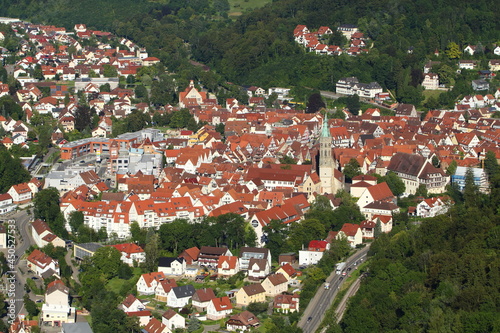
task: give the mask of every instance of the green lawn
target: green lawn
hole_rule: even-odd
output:
[[[446,90],[425,90],[424,89],[423,94],[425,98],[424,103],[431,97],[435,97],[437,99],[441,93],[446,92]]]
[[[240,16],[244,12],[248,10],[262,7],[268,3],[272,3],[272,0],[229,0],[230,8],[229,16],[232,17]]]

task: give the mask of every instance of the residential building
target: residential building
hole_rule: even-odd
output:
[[[285,294],[280,294],[275,296],[274,298],[273,305],[273,309],[278,312],[287,313],[299,312],[299,295],[295,293],[293,295]]]
[[[259,259],[251,258],[249,262],[248,271],[248,278],[251,280],[255,280],[257,281],[262,279],[266,277],[270,272],[271,267],[269,263],[266,259]]]
[[[116,248],[121,254],[121,261],[129,265],[129,266],[133,266],[134,262],[138,264],[145,262],[146,256],[145,251],[138,245],[134,243],[126,243],[122,244],[110,245]]]
[[[55,280],[48,284],[45,295],[45,302],[42,306],[41,315],[41,322],[45,325],[60,327],[63,323],[74,323],[76,320],[76,312],[74,307],[70,307],[69,300],[69,288],[65,286],[61,280]]]
[[[166,276],[171,275],[180,276],[184,274],[186,270],[186,262],[183,258],[167,257],[161,257],[160,259],[159,257],[158,271],[163,272]]]
[[[248,247],[241,247],[240,250],[239,261],[239,265],[241,270],[247,270],[249,266],[250,259],[254,258],[255,259],[266,259],[270,267],[271,265],[271,255],[270,250],[266,248]]]
[[[354,248],[358,245],[362,244],[362,233],[360,225],[348,223],[345,223],[342,227],[340,231],[338,233],[336,237],[338,239],[345,237],[352,248]]]
[[[207,308],[209,304],[212,299],[216,298],[215,294],[211,288],[204,288],[196,290],[192,298],[192,305],[199,311],[206,311]]]
[[[219,259],[217,267],[217,272],[218,276],[223,277],[228,277],[232,276],[238,272],[239,270],[239,261],[237,256],[221,256]]]
[[[138,294],[143,295],[151,295],[155,294],[155,291],[158,285],[161,281],[166,279],[164,272],[154,272],[142,274],[138,281],[137,280],[136,286]]]
[[[47,245],[47,244],[51,244],[55,247],[65,247],[65,241],[60,238],[53,233],[47,223],[39,219],[37,219],[31,223],[32,231],[32,235],[33,239],[38,247],[41,248]]]
[[[120,309],[127,313],[128,312],[133,312],[144,311],[146,307],[145,306],[144,304],[133,295],[129,294],[125,299],[119,306]]]
[[[226,317],[232,313],[233,308],[229,297],[225,296],[211,299],[208,305],[207,310],[207,319],[212,320],[218,320]]]
[[[246,310],[238,314],[231,316],[226,323],[226,329],[229,331],[235,331],[242,332],[256,328],[261,324],[258,319],[254,314]]]
[[[255,302],[259,303],[265,301],[265,290],[261,284],[251,284],[241,288],[235,293],[236,303],[237,306],[247,306],[251,303],[255,303]]]
[[[439,78],[438,74],[432,73],[426,73],[428,74],[424,74],[424,78],[422,84],[423,87],[427,90],[435,90],[439,88]]]
[[[181,329],[185,329],[186,325],[185,318],[175,311],[171,309],[168,309],[162,316],[162,323],[171,331],[173,331],[178,328]]]
[[[29,270],[33,271],[36,275],[44,277],[50,277],[54,275],[60,276],[60,274],[58,261],[52,258],[46,254],[37,249],[36,249],[27,257],[27,266]]]
[[[167,302],[168,297],[168,293],[170,292],[173,287],[177,287],[177,284],[175,280],[166,278],[167,279],[161,280],[160,280],[155,289],[155,299],[159,301],[166,302]]]
[[[288,287],[288,279],[284,275],[279,273],[269,275],[263,280],[261,284],[265,290],[265,296],[273,297],[277,295],[287,291]]]
[[[180,286],[172,288],[168,295],[167,306],[174,308],[181,308],[188,304],[191,298],[195,292],[195,288],[191,285],[183,285],[185,286]]]
[[[309,242],[308,250],[299,250],[299,265],[313,265],[317,264],[324,254],[330,248],[330,244],[326,241],[318,240],[314,240]]]

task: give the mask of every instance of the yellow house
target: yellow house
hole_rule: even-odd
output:
[[[251,303],[258,302],[265,302],[266,297],[265,294],[266,292],[264,288],[261,284],[252,284],[243,287],[237,291],[235,295],[236,299],[236,306],[247,306]]]
[[[287,291],[288,287],[288,280],[283,274],[279,273],[278,274],[274,274],[270,275],[262,282],[262,287],[265,289],[266,293],[265,291],[266,296],[268,296],[273,297],[286,291]]]

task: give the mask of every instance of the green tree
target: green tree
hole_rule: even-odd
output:
[[[494,152],[492,151],[488,151],[485,156],[484,163],[484,168],[489,178],[492,179],[497,175],[500,170],[496,156]]]
[[[286,240],[288,236],[289,230],[286,224],[279,220],[271,220],[270,223],[263,227],[266,242],[265,247],[269,249],[273,257],[274,258],[278,258],[279,254],[281,254],[286,244]]]
[[[68,223],[70,226],[73,234],[74,233],[84,224],[84,216],[83,212],[79,211],[75,211],[71,213],[70,212]]]
[[[467,168],[465,175],[465,183],[463,191],[464,202],[467,207],[477,207],[477,206],[479,199],[479,189],[474,180],[474,172],[472,168]]]
[[[81,132],[85,130],[85,129],[89,129],[92,123],[92,112],[89,106],[83,105],[81,105],[76,108],[74,115],[75,121],[75,129],[76,129]]]
[[[451,59],[456,59],[460,58],[461,54],[461,52],[458,45],[454,42],[450,42],[447,47],[445,52],[448,58]]]
[[[106,84],[101,85],[99,89],[101,93],[102,92],[110,92],[111,90],[110,84],[108,83],[104,83]]]
[[[154,233],[148,240],[145,249],[146,258],[145,265],[146,269],[148,272],[152,272],[156,270],[158,266],[159,250],[159,237],[157,233]]]
[[[428,192],[427,188],[425,184],[420,184],[416,191],[415,196],[421,196],[425,198],[427,198],[428,194]]]
[[[446,170],[446,174],[450,176],[455,174],[457,167],[457,162],[454,160],[452,160]]]
[[[94,254],[91,261],[98,273],[98,274],[102,275],[105,279],[109,279],[117,275],[119,268],[121,264],[121,254],[115,247],[107,246],[98,249]]]
[[[353,114],[357,115],[359,110],[360,110],[361,104],[360,105],[359,95],[355,94],[346,97],[346,106],[352,114]]]
[[[59,203],[59,191],[55,188],[49,187],[38,192],[35,196],[33,200],[34,206],[34,219],[40,219],[48,223],[49,226],[55,234],[60,236],[66,239],[67,232],[65,228],[65,223],[64,218],[60,210]]]
[[[24,302],[24,305],[29,316],[32,318],[38,315],[39,311],[38,308],[33,300],[31,300],[29,294],[25,294],[23,298]]]
[[[349,162],[345,165],[343,169],[343,173],[345,177],[347,182],[352,182],[352,178],[362,174],[361,169],[359,162],[355,158],[351,158]]]
[[[146,244],[146,240],[147,230],[139,226],[138,222],[134,221],[130,224],[130,232],[132,237],[132,241],[133,241],[140,244]]]
[[[5,146],[0,145],[0,193],[4,193],[8,191],[12,185],[15,185],[21,183],[26,182],[30,180],[30,174],[22,165],[18,158],[13,158]]]
[[[106,64],[104,64],[103,67],[103,73],[104,77],[108,78],[113,77],[117,77],[118,75],[118,71],[116,67],[112,65]]]
[[[379,183],[386,182],[392,192],[395,196],[399,196],[405,192],[406,188],[406,187],[403,181],[398,177],[396,173],[389,171],[385,176],[381,177],[378,178],[377,182]]]
[[[286,155],[279,159],[279,160],[281,164],[297,164],[297,162],[294,158],[290,157],[287,155]]]
[[[382,231],[382,227],[381,222],[379,218],[377,218],[376,221],[376,225],[374,231],[374,237],[377,238],[381,235]]]
[[[314,93],[310,95],[308,100],[306,112],[309,113],[315,113],[319,111],[321,109],[326,107],[326,105],[323,100],[320,93]]]

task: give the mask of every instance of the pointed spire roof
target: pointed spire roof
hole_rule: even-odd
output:
[[[328,116],[327,118],[328,113],[326,112],[325,111],[324,121],[323,119],[323,124],[322,128],[321,137],[330,137],[331,135],[329,130],[328,121]]]

